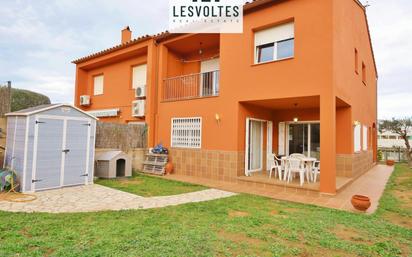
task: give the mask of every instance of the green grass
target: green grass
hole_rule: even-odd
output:
[[[106,179],[100,179],[96,181],[96,183],[105,186],[146,197],[174,195],[191,192],[198,191],[206,189],[206,187],[191,184],[177,181],[171,181],[163,179],[134,172],[132,178]]]
[[[412,229],[406,224],[400,224],[393,219],[409,215],[407,208],[410,198],[396,199],[399,184],[410,193],[412,174],[411,170],[402,165],[397,167],[383,198],[378,212],[372,216],[274,200],[262,197],[242,194],[237,196],[218,200],[157,209],[128,211],[70,214],[29,214],[0,212],[0,256],[118,256],[268,256],[412,256]],[[173,183],[159,178],[152,178],[162,185]]]

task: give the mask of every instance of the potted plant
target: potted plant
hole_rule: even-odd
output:
[[[354,195],[352,198],[351,202],[355,209],[356,209],[360,211],[365,211],[371,206],[371,202],[369,197],[361,195]]]
[[[387,159],[386,161],[386,165],[391,166],[393,166],[395,163],[396,162],[392,159]]]

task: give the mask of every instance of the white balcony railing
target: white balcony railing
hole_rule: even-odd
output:
[[[163,100],[166,101],[180,100],[198,98],[213,96],[219,96],[219,90],[220,70],[215,71],[187,75],[176,77],[168,78],[164,80],[163,95]]]

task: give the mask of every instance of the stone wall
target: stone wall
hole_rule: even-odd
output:
[[[236,182],[236,178],[240,175],[243,175],[244,165],[244,160],[243,153],[234,151],[205,150],[183,149],[178,149],[174,148],[169,150],[169,157],[174,165],[174,173],[180,175],[193,176],[224,181]]]
[[[337,176],[343,177],[356,178],[363,174],[367,171],[372,168],[374,164],[373,161],[373,150],[363,151],[359,153],[351,154],[337,154],[336,160],[337,170]]]

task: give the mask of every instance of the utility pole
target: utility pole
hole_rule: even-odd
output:
[[[7,81],[7,85],[5,86],[0,86],[0,117],[4,116],[6,113],[11,112],[11,81]]]

